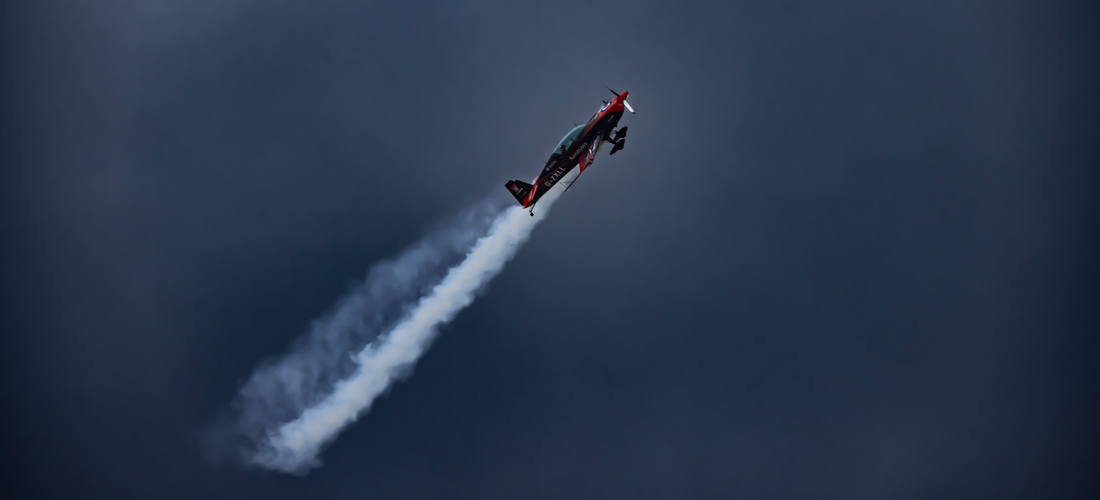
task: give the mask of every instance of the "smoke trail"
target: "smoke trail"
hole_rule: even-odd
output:
[[[346,426],[357,419],[399,377],[407,373],[435,336],[438,326],[453,319],[506,264],[546,214],[561,190],[554,189],[542,198],[533,218],[522,208],[472,211],[451,227],[426,239],[396,260],[374,267],[363,285],[341,300],[333,313],[313,324],[310,334],[279,361],[261,366],[242,388],[235,405],[239,414],[233,431],[246,440],[243,453],[246,461],[272,470],[301,474],[319,465],[318,454]],[[441,272],[457,252],[468,250],[460,262]]]

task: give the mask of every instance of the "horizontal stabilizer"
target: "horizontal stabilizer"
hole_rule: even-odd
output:
[[[525,200],[532,190],[533,186],[527,183],[517,180],[512,180],[505,184],[505,186],[513,195],[520,204],[525,206]]]

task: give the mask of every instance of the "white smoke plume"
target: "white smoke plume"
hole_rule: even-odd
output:
[[[321,464],[317,455],[342,429],[368,411],[373,401],[401,376],[406,375],[434,338],[439,326],[452,320],[503,267],[512,257],[549,210],[561,189],[555,188],[541,199],[533,217],[520,207],[475,210],[406,251],[396,260],[375,266],[363,284],[341,300],[330,314],[314,322],[308,335],[299,340],[286,355],[257,369],[236,398],[233,430],[243,460],[265,468],[300,475]],[[224,447],[229,440],[222,431],[218,446]]]

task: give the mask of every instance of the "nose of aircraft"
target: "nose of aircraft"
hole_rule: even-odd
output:
[[[625,108],[633,114],[636,113],[626,100],[629,92],[624,90],[617,99],[623,104]]]

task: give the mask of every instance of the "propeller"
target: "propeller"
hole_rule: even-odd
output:
[[[625,99],[622,101],[627,110],[629,110],[632,114],[636,114],[632,107],[628,104],[628,103]],[[604,86],[618,98],[621,94],[613,90],[608,86]]]

